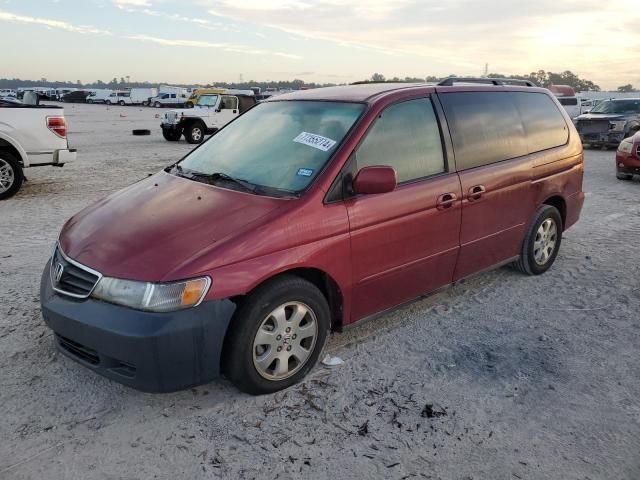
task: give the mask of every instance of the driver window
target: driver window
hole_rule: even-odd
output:
[[[386,108],[368,131],[364,140],[356,152],[357,171],[366,166],[385,165],[393,167],[397,172],[398,183],[406,182],[444,172],[445,168],[443,151],[439,127],[433,107],[430,100],[425,98],[397,103]]]
[[[229,96],[222,96],[222,98],[220,108],[223,109],[237,109],[238,107],[238,101],[237,97]]]

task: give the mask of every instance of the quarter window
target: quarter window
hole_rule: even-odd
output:
[[[528,149],[528,153],[532,153],[563,145],[568,141],[568,128],[563,116],[554,101],[547,94],[537,93],[514,92],[509,95],[513,98],[522,119],[527,139]]]
[[[363,142],[356,152],[357,171],[366,166],[385,165],[395,168],[399,184],[409,181],[443,172],[445,169],[441,138],[439,127],[431,101],[424,98],[397,103],[385,109],[369,130]]]

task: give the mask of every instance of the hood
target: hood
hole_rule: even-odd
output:
[[[625,117],[625,115],[619,114],[606,114],[590,113],[586,113],[588,114],[583,114],[577,117],[578,120],[613,120],[620,119]]]
[[[67,256],[108,276],[127,279],[152,281],[173,280],[171,273],[199,254],[210,249],[215,244],[244,231],[253,223],[283,205],[287,200],[278,199],[219,188],[161,172],[126,188],[84,209],[69,220],[60,234],[60,244]]]
[[[204,112],[214,111],[214,107],[202,107],[194,106],[193,108],[183,109],[173,109],[169,112],[175,112],[178,118],[182,115],[186,117],[191,116],[202,117]]]

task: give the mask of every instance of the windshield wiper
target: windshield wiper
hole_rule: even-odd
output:
[[[219,172],[209,173],[205,173],[190,171],[189,175],[196,178],[215,181],[216,180],[221,180],[230,182],[236,184],[240,186],[246,191],[253,193],[257,193],[258,186],[244,179],[236,178],[225,173]]]

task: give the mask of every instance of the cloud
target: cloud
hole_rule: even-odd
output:
[[[150,42],[166,46],[198,48],[205,48],[216,49],[229,52],[254,55],[271,55],[291,59],[301,59],[298,55],[289,54],[289,53],[254,48],[250,46],[239,45],[221,42],[212,42],[200,40],[176,39],[169,39],[143,35],[135,35],[125,37],[131,40]]]
[[[460,0],[445,2],[441,0],[353,0],[347,3],[340,0],[243,0],[204,0],[212,15],[272,28],[305,38],[329,41],[336,45],[407,58],[407,72],[386,72],[401,75],[413,71],[437,74],[468,73],[480,74],[486,61],[492,70],[507,73],[524,73],[541,68],[558,71],[570,69],[577,73],[591,71],[594,60],[603,65],[596,78],[603,82],[618,81],[614,70],[616,62],[634,62],[633,49],[627,47],[640,44],[640,36],[637,0],[539,0],[535,2],[515,2],[511,0]],[[381,71],[381,67],[377,65],[371,69]]]
[[[82,25],[73,25],[67,22],[43,18],[19,15],[4,11],[0,11],[0,21],[35,24],[53,28],[65,30],[71,32],[83,34],[93,34],[112,35],[109,31],[96,28],[92,26]]]
[[[151,2],[148,0],[113,0],[113,3],[117,6],[127,6],[142,7],[146,7],[151,6]]]

